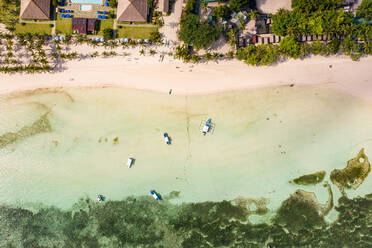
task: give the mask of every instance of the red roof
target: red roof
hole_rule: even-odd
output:
[[[252,43],[255,44],[257,43],[257,35],[253,35],[252,38]]]
[[[95,19],[79,18],[73,18],[72,21],[72,30],[73,32],[77,32],[83,34],[87,34],[88,32],[92,32],[93,34],[95,27]]]

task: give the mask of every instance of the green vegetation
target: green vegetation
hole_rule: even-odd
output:
[[[300,0],[292,0],[292,11],[281,9],[273,16],[273,25],[272,29],[275,34],[281,36],[288,35],[315,34],[320,35],[324,34],[333,35],[340,35],[350,31],[350,27],[353,23],[353,16],[348,13],[344,13],[342,9],[336,10],[336,7],[340,6],[340,0],[328,0],[324,1],[316,0],[308,0],[304,1]]]
[[[372,25],[365,21],[361,23],[356,24],[352,13],[345,13],[341,7],[341,0],[292,0],[292,11],[281,9],[272,17],[273,21],[272,31],[277,35],[299,37],[302,35],[327,35],[333,38],[330,44],[326,46],[322,45],[320,41],[315,41],[312,47],[312,53],[321,55],[338,53],[338,48],[341,46],[343,53],[350,55],[353,60],[357,60],[364,54],[372,54]],[[370,16],[372,8],[372,0],[365,0],[358,9],[357,18]],[[306,54],[301,52],[298,55],[298,46],[295,44],[296,48],[289,50],[294,50],[290,57],[297,58]],[[356,40],[357,38],[365,42],[359,44]],[[340,39],[345,38],[341,45]]]
[[[110,0],[109,2],[109,6],[112,8],[117,8],[117,3],[118,5],[117,0]]]
[[[250,65],[268,65],[272,64],[276,62],[279,56],[279,51],[278,47],[271,44],[264,44],[256,46],[254,45],[249,45],[245,48],[241,48],[237,50],[236,55],[236,59],[244,61]]]
[[[197,7],[198,1],[194,0],[189,0],[186,5],[184,14],[182,18],[181,17],[180,28],[178,35],[179,39],[183,41],[188,45],[192,45],[197,50],[202,48],[206,48],[219,38],[221,32],[221,28],[216,24],[209,24],[206,22],[199,23],[201,22],[197,13]]]
[[[153,42],[161,42],[161,36],[158,30],[154,30],[156,31],[153,31],[150,33],[149,40]]]
[[[372,0],[363,0],[360,6],[358,7],[357,12],[357,16],[362,18],[366,18],[370,20],[372,20]]]
[[[68,18],[64,18],[62,19],[58,13],[56,23],[56,33],[59,34],[72,34],[72,19]]]
[[[344,191],[344,188],[351,188],[356,189],[364,180],[368,175],[371,169],[370,164],[367,157],[364,152],[364,149],[361,150],[356,157],[348,161],[346,168],[340,170],[336,169],[331,172],[330,178],[333,183],[339,187],[340,191]]]
[[[47,35],[51,35],[52,28],[51,28],[49,24],[35,23],[17,23],[15,26],[15,34],[29,34]]]
[[[294,59],[301,57],[301,47],[299,43],[294,37],[290,36],[284,38],[280,41],[279,45],[281,52],[286,55],[286,56],[292,58],[296,58]]]
[[[109,19],[105,20],[97,20],[96,23],[96,30],[95,32],[99,35],[103,36],[104,34],[104,30],[107,29],[113,29],[114,19]]]
[[[157,27],[153,27],[127,26],[123,26],[117,30],[118,36],[120,38],[142,39],[150,39],[151,37],[153,38],[155,37],[153,33],[152,35],[153,32],[157,32]]]
[[[293,180],[293,181],[295,184],[304,185],[318,184],[318,183],[322,182],[326,174],[326,172],[324,171],[321,171],[311,174],[304,175]]]
[[[224,5],[220,5],[220,6],[215,7],[212,12],[212,15],[218,18],[225,18],[225,19],[229,18],[231,14],[231,10],[228,6]]]
[[[20,0],[0,0],[0,23],[2,23],[6,25],[7,29],[12,30],[13,32],[15,23],[18,21],[20,8]]]
[[[254,8],[255,4],[255,0],[230,0],[230,5],[229,5],[231,10],[234,11],[240,11],[242,8],[248,6],[246,7]]]
[[[82,199],[69,210],[64,210],[54,207],[43,207],[33,212],[29,210],[14,206],[0,205],[0,218],[4,221],[0,233],[0,247],[59,247],[63,248],[76,247],[144,247],[153,248],[178,247],[182,248],[213,247],[217,248],[228,247],[242,248],[255,247],[266,247],[269,241],[272,247],[316,247],[320,248],[337,247],[372,247],[372,240],[370,227],[372,218],[372,200],[358,197],[351,200],[344,196],[340,198],[336,208],[338,219],[333,223],[327,223],[317,211],[318,207],[316,203],[306,195],[296,192],[285,201],[269,223],[251,224],[248,219],[250,212],[244,204],[234,204],[230,201],[172,204],[168,196],[161,202],[155,202],[150,196],[136,197],[129,197],[121,201],[113,201],[107,200],[103,203],[94,202],[88,199]]]
[[[105,40],[109,40],[113,38],[113,33],[114,33],[112,28],[106,28],[104,29],[103,30],[103,36]]]

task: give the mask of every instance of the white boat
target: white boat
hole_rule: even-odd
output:
[[[134,160],[133,158],[128,158],[127,165],[128,168],[131,168],[132,164],[133,164]]]
[[[155,191],[156,190],[152,190],[151,192],[150,190],[151,195],[153,196],[155,200],[160,200],[160,198]]]
[[[103,202],[103,196],[99,194],[98,193],[97,198],[98,202]]]
[[[208,119],[205,124],[203,128],[203,131],[202,132],[204,136],[209,132],[211,123],[211,119]]]
[[[164,137],[166,144],[170,145],[171,143],[169,137],[167,133],[164,133]]]

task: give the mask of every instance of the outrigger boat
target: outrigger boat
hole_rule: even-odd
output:
[[[164,137],[166,144],[170,145],[171,144],[170,139],[167,133],[164,133]]]
[[[203,128],[203,131],[202,132],[204,136],[209,132],[211,124],[211,119],[209,118],[206,122]]]
[[[155,200],[160,200],[160,198],[156,192],[154,191],[156,190],[152,190],[151,192],[150,190],[151,195],[153,196]]]
[[[97,197],[98,202],[103,202],[103,200],[104,200],[102,195],[98,194]]]
[[[133,158],[128,158],[127,165],[128,168],[131,168],[132,165],[134,160]]]

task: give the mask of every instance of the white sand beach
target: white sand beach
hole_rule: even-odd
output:
[[[230,90],[294,84],[295,85],[321,85],[339,89],[351,94],[367,99],[372,96],[372,69],[372,57],[363,58],[357,63],[346,57],[324,57],[316,56],[302,60],[291,60],[267,67],[253,67],[239,61],[225,61],[194,64],[187,64],[166,55],[163,62],[159,62],[159,54],[152,56],[141,56],[136,52],[132,52],[130,56],[122,57],[85,59],[80,61],[70,61],[63,65],[64,69],[60,72],[37,74],[1,74],[0,79],[0,93],[6,93],[15,91],[54,87],[105,86],[110,85],[161,92],[167,92],[172,88],[174,94],[205,94]]]
[[[281,8],[283,8],[289,10],[291,9],[291,0],[258,0],[256,1],[257,9],[260,11],[264,13],[276,13],[277,10]]]

